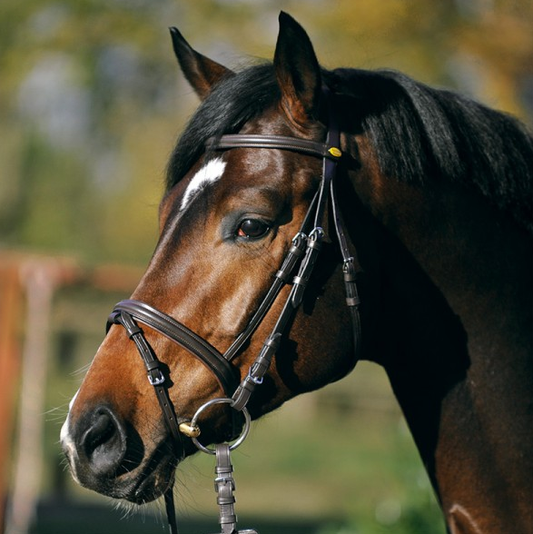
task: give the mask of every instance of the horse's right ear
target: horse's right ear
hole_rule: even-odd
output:
[[[170,31],[172,39],[174,51],[182,71],[188,81],[196,93],[202,100],[206,98],[214,87],[224,78],[233,75],[233,71],[206,57],[194,50],[175,27],[171,27]]]

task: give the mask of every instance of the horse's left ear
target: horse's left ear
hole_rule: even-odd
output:
[[[174,51],[184,75],[196,93],[202,100],[206,98],[214,87],[224,78],[235,74],[231,70],[210,59],[194,50],[175,27],[171,27],[170,30]]]
[[[310,39],[304,29],[288,14],[281,12],[279,18],[280,28],[274,58],[274,64],[276,75],[282,94],[281,102],[284,110],[288,117],[298,125],[304,127],[312,121],[318,118],[319,105],[321,96],[321,80],[320,67]]]

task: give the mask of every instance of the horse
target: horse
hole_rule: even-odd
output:
[[[255,420],[299,394],[320,388],[350,373],[360,358],[383,366],[438,498],[449,533],[533,533],[533,170],[533,138],[525,126],[516,119],[448,90],[432,88],[396,71],[321,67],[307,32],[289,15],[282,11],[273,61],[252,65],[235,72],[194,50],[177,29],[170,29],[179,66],[201,102],[177,142],[169,160],[165,190],[159,209],[160,234],[151,262],[130,299],[119,303],[108,320],[108,331],[73,401],[61,432],[61,442],[76,482],[100,493],[142,505],[170,492],[177,464],[197,450],[194,441],[206,446],[234,439],[246,423],[242,414]]]

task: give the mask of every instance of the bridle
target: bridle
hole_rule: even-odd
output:
[[[329,204],[342,260],[347,305],[350,311],[354,341],[355,363],[359,357],[361,342],[360,302],[356,281],[359,266],[355,253],[350,250],[337,196],[336,179],[337,164],[343,156],[340,147],[340,134],[329,91],[325,90],[329,107],[329,122],[326,143],[286,136],[239,134],[224,135],[207,141],[206,150],[217,151],[245,148],[288,150],[323,159],[323,166],[321,182],[302,224],[269,289],[245,328],[223,354],[187,327],[168,315],[139,300],[123,300],[116,305],[107,321],[107,331],[114,324],[121,324],[135,344],[147,370],[149,383],[154,387],[167,426],[175,442],[181,442],[183,434],[191,438],[199,448],[206,448],[197,441],[200,431],[195,422],[191,425],[189,420],[181,420],[176,413],[168,392],[169,377],[145,337],[139,323],[151,328],[186,350],[203,363],[215,376],[227,398],[219,400],[229,403],[235,412],[242,412],[248,417],[246,406],[256,388],[260,385],[297,309],[300,305],[321,249],[324,233],[323,227],[326,211]],[[249,340],[271,307],[283,287],[292,281],[292,286],[274,327],[244,379],[239,382],[239,372],[232,362]],[[165,495],[171,533],[177,533],[171,486]]]

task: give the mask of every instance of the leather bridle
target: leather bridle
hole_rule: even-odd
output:
[[[354,253],[350,250],[336,192],[336,166],[343,156],[340,148],[340,133],[331,105],[326,143],[286,136],[269,135],[231,134],[208,140],[206,150],[217,151],[246,148],[288,150],[323,159],[322,179],[318,190],[303,222],[267,293],[246,327],[223,354],[187,327],[168,315],[145,303],[137,300],[123,300],[116,305],[108,319],[107,330],[114,324],[121,324],[135,344],[147,370],[149,382],[154,388],[172,438],[177,442],[183,439],[180,425],[188,422],[178,418],[168,392],[169,376],[146,339],[139,323],[151,328],[185,349],[204,364],[215,376],[235,412],[243,411],[257,386],[261,384],[266,373],[294,314],[299,307],[319,255],[324,234],[323,226],[328,202],[330,207],[336,235],[343,262],[343,274],[346,292],[346,303],[350,311],[353,329],[355,358],[354,363],[358,360],[361,343],[360,301],[356,281],[359,265]],[[283,287],[292,281],[292,286],[289,295],[271,333],[264,342],[261,351],[250,368],[246,377],[239,383],[239,372],[232,362],[249,340],[271,307]],[[173,510],[172,494],[171,489],[165,494],[170,525],[172,533],[177,532]],[[193,428],[184,434],[195,439],[198,435]],[[329,94],[327,100],[331,102]]]

